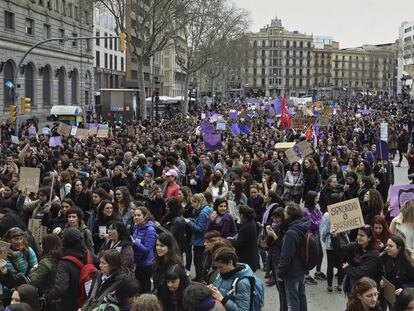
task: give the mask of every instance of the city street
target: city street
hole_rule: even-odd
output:
[[[326,281],[318,281],[318,285],[306,285],[306,292],[308,304],[308,311],[341,311],[345,310],[346,302],[345,296],[343,292],[339,293],[334,291],[333,293],[327,293],[326,288]],[[277,311],[279,307],[279,302],[277,289],[274,285],[273,287],[266,287],[265,298],[265,306],[262,311]],[[396,184],[405,184],[409,183],[407,176],[407,170],[408,166],[406,161],[404,160],[401,167],[395,167],[397,162],[393,160]],[[326,262],[324,257],[322,271],[326,272]],[[258,274],[263,278],[264,274],[261,270]],[[334,279],[334,286],[336,281]],[[314,271],[310,274],[313,275]]]

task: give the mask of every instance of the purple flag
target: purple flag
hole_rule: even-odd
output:
[[[237,120],[238,116],[238,113],[235,111],[230,111],[229,114],[229,119],[232,120]]]
[[[370,110],[368,109],[363,109],[362,111],[361,109],[361,114],[364,115],[368,115],[370,112]]]
[[[214,151],[222,148],[221,135],[219,134],[204,134],[203,137],[204,142],[206,151]]]
[[[389,160],[389,154],[388,143],[377,138],[375,139],[376,147],[376,156],[377,160]]]
[[[249,135],[251,132],[251,130],[250,125],[241,125],[239,126],[241,133]]]
[[[248,112],[247,115],[249,118],[253,118],[255,115],[255,113],[253,112]]]
[[[233,136],[237,136],[240,135],[240,129],[237,123],[233,123],[231,126],[231,131],[233,135]]]
[[[282,103],[280,99],[275,99],[273,102],[275,114],[278,115],[282,114]]]
[[[275,120],[271,118],[267,118],[266,122],[268,123],[266,124],[274,124],[275,122]]]
[[[50,147],[57,147],[62,145],[62,140],[61,136],[53,136],[55,137],[50,137],[49,144]]]
[[[389,190],[389,194],[390,204],[392,208],[391,213],[390,211],[390,216],[393,217],[397,216],[400,212],[401,207],[406,201],[410,200],[414,200],[414,186],[413,184],[409,184],[407,185],[391,186]]]
[[[214,132],[214,129],[212,125],[206,120],[205,120],[201,123],[200,127],[201,133],[204,134],[210,134]]]
[[[318,110],[314,108],[313,109],[313,116],[319,116],[320,114],[320,110]]]

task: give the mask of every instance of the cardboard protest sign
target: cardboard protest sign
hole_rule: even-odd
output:
[[[297,162],[301,160],[301,158],[295,151],[294,147],[287,150],[285,150],[285,154],[290,163]]]
[[[71,128],[70,135],[75,136],[76,136],[76,135],[78,128],[75,126],[74,126]]]
[[[97,132],[97,137],[100,138],[104,138],[108,137],[109,131],[109,129],[107,128],[99,128]]]
[[[291,127],[293,128],[300,129],[298,128],[303,128],[306,123],[306,119],[304,118],[299,118],[295,117],[291,119],[292,122]]]
[[[17,144],[17,145],[21,143],[20,142],[18,136],[15,136],[11,135],[11,139],[12,143]]]
[[[69,137],[71,132],[71,126],[70,126],[66,124],[61,122],[58,127],[57,132],[57,133],[66,137]]]
[[[331,115],[333,111],[332,112],[332,108],[328,105],[324,105],[323,110],[323,114],[326,115]]]
[[[380,125],[380,138],[383,142],[384,141],[388,142],[388,123],[384,122],[381,122]]]
[[[364,222],[362,212],[358,198],[353,199],[330,205],[327,206],[330,217],[330,221],[337,233],[343,232],[358,228],[364,226]]]
[[[88,137],[89,130],[88,129],[78,128],[77,128],[75,136],[75,138],[82,139],[87,139]]]
[[[40,241],[42,240],[43,236],[47,234],[47,227],[41,225],[41,219],[29,219],[28,228],[28,229],[37,240]]]
[[[400,212],[401,207],[406,201],[410,200],[414,200],[414,184],[409,184],[405,185],[391,186],[389,190],[389,194],[390,204],[392,208],[391,213],[390,211],[390,216],[393,217],[397,216]]]
[[[2,259],[6,259],[10,249],[10,243],[4,242],[5,241],[0,241],[0,258]]]
[[[278,151],[284,151],[293,147],[296,143],[294,142],[283,142],[279,143],[276,143],[274,148]]]
[[[127,129],[127,133],[129,137],[135,137],[136,133],[135,127],[132,125],[128,125]]]
[[[88,135],[91,136],[97,135],[98,131],[98,128],[96,127],[92,127],[94,128],[89,128],[88,131]]]
[[[53,136],[55,137],[50,137],[49,144],[50,147],[58,147],[64,145],[62,144],[62,140],[61,136]]]
[[[28,142],[23,149],[19,152],[18,157],[21,161],[24,161],[25,157],[26,154],[30,146],[30,145]]]
[[[299,161],[309,155],[313,153],[313,150],[310,145],[307,141],[302,141],[291,148],[285,151],[285,154],[289,161],[291,163]]]
[[[395,286],[384,277],[382,277],[383,286],[384,294],[385,299],[392,305],[394,305],[396,299],[395,290],[396,290]]]
[[[40,168],[25,167],[21,167],[20,171],[19,180],[19,185],[18,189],[22,191],[37,192],[39,188],[40,172]]]
[[[225,131],[226,129],[226,123],[222,122],[218,122],[216,126],[216,129],[219,130]]]
[[[330,119],[326,117],[319,117],[318,120],[319,127],[328,127],[330,123]]]

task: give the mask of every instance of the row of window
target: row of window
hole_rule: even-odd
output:
[[[5,11],[5,29],[11,31],[15,31],[15,14],[9,11]],[[25,18],[25,31],[26,35],[33,36],[35,35],[35,21],[31,18]],[[52,37],[52,29],[50,24],[44,23],[43,26],[43,39],[48,39]],[[58,32],[58,37],[61,38],[65,37],[65,30],[59,27]],[[79,43],[75,40],[71,41],[72,47],[77,47]],[[74,37],[78,37],[77,33],[73,32],[72,31],[71,36]],[[65,41],[59,41],[59,44],[63,45]],[[89,41],[87,43],[89,46]]]
[[[75,19],[77,21],[81,20],[80,19],[80,10],[78,6],[72,3],[65,0],[37,0],[38,5],[42,7],[45,7],[52,11],[52,10],[64,16]],[[91,14],[87,11],[85,11],[85,20],[86,24],[89,24],[89,18],[90,20],[89,14]],[[31,2],[36,2],[36,0],[31,0]]]
[[[283,41],[283,43],[282,45],[282,41],[269,41],[269,45],[267,45],[267,40],[262,40],[260,46],[264,47],[268,46],[269,47],[280,47],[284,46],[286,47],[290,47],[297,48],[295,47],[304,48],[304,47],[311,48],[312,46],[312,42],[308,41],[309,42],[299,41],[288,41],[290,40]],[[254,40],[253,45],[255,47],[259,46],[260,41]]]
[[[103,39],[104,43],[104,48],[109,49],[114,51],[118,51],[119,42],[119,38],[117,37],[113,37],[110,33],[109,37],[107,32],[104,32],[104,37],[106,37],[108,38]],[[102,39],[97,38],[95,43],[97,47],[98,46],[101,46],[101,41]],[[96,37],[100,37],[101,35],[100,31],[98,30],[96,30],[95,35]]]
[[[118,70],[118,57],[111,54],[109,56],[108,53],[104,53],[104,64],[103,68],[113,70]],[[96,56],[95,54],[96,60],[96,67],[101,68],[101,53],[98,51],[96,51]],[[122,56],[120,59],[121,66],[120,71],[124,71],[124,59]],[[108,61],[109,59],[109,63]]]

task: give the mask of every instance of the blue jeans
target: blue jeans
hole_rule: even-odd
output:
[[[288,311],[307,311],[307,302],[306,298],[305,289],[304,275],[293,278],[287,277],[289,278],[284,279]]]

